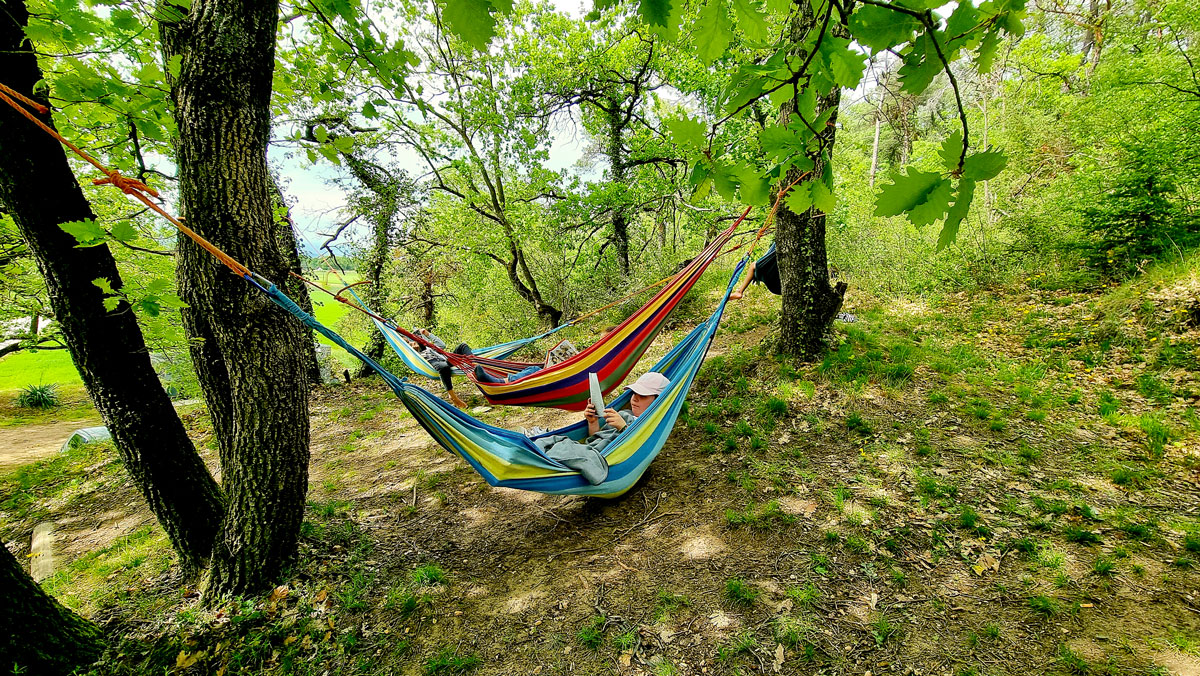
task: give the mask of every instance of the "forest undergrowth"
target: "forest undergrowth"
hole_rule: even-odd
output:
[[[433,445],[381,383],[371,380],[314,391],[309,505],[299,560],[286,580],[266,595],[205,607],[193,585],[179,577],[162,531],[147,518],[93,552],[71,550],[70,542],[96,525],[71,518],[84,511],[113,521],[146,513],[109,447],[85,447],[1,479],[2,534],[23,557],[36,522],[75,523],[63,533],[65,564],[43,585],[65,604],[102,624],[115,642],[93,673],[286,674],[995,674],[1167,674],[1200,670],[1200,381],[1200,276],[1189,265],[1123,284],[1081,291],[1058,288],[1041,274],[1004,289],[928,300],[876,298],[852,291],[848,307],[858,321],[837,325],[839,345],[820,362],[799,368],[769,356],[779,299],[758,289],[731,307],[672,438],[640,483],[617,500],[545,496],[489,487],[461,460]],[[504,427],[563,424],[576,414],[485,407],[473,414]],[[215,463],[207,418],[197,411],[187,421],[210,463]]]

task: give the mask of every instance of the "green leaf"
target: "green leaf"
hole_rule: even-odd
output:
[[[928,193],[925,200],[912,207],[908,214],[909,220],[917,227],[928,225],[936,221],[946,214],[950,206],[952,183],[947,179],[940,177],[938,181]]]
[[[981,73],[987,74],[991,69],[1000,41],[999,35],[998,31],[993,30],[988,32],[983,39],[977,51],[975,62],[976,69]]]
[[[322,125],[318,125],[313,131],[314,138],[320,143],[325,143],[328,141],[329,137],[327,129]]]
[[[732,87],[730,92],[730,97],[725,107],[727,113],[731,114],[751,101],[758,98],[773,82],[763,77],[759,77],[754,79],[731,82]]]
[[[175,294],[162,294],[158,296],[158,303],[163,307],[186,308],[191,307]]]
[[[340,166],[341,162],[340,158],[335,148],[330,145],[322,145],[318,147],[318,151],[327,159],[334,164]]]
[[[161,305],[157,302],[157,298],[151,297],[142,298],[139,302],[138,300],[139,305],[146,314],[152,317],[157,317],[161,312]]]
[[[366,102],[362,108],[363,115],[368,119],[377,119],[380,115],[372,102]]]
[[[355,144],[353,138],[349,136],[340,136],[332,140],[333,147],[338,151],[347,153],[353,150]]]
[[[726,0],[709,0],[700,11],[696,21],[693,41],[698,55],[706,65],[710,64],[725,53],[725,49],[732,36],[732,24],[728,13]]]
[[[122,299],[120,296],[108,296],[103,299],[103,306],[107,312],[111,312],[115,310],[120,303]]]
[[[119,221],[113,228],[111,232],[112,237],[117,240],[123,242],[129,242],[135,240],[139,235],[138,231],[127,221]]]
[[[769,202],[770,182],[765,178],[761,177],[757,169],[747,164],[739,166],[736,171],[741,187],[741,199],[743,203],[756,206],[766,206]]]
[[[95,246],[104,243],[106,234],[102,227],[90,218],[85,220],[68,222],[60,224],[59,227],[77,240],[77,247],[86,247]]]
[[[154,279],[146,286],[145,293],[149,295],[158,295],[168,290],[170,286],[170,282],[168,279],[159,277]]]
[[[702,199],[708,195],[712,188],[711,171],[711,163],[706,159],[700,159],[694,166],[689,178],[689,183],[695,187],[690,200],[697,201]]]
[[[827,214],[831,213],[836,206],[836,198],[829,186],[822,180],[814,180],[811,185],[812,202],[814,207],[821,212]]]
[[[92,284],[100,289],[104,294],[109,295],[115,293],[114,289],[112,288],[111,283],[107,278],[97,278],[92,280]]]
[[[491,13],[492,5],[488,0],[445,0],[444,18],[451,31],[473,47],[480,51],[485,51],[495,32],[495,20]]]
[[[697,151],[707,147],[707,128],[702,122],[688,118],[676,118],[663,121],[673,141],[682,148],[693,151]]]
[[[777,110],[786,102],[793,100],[795,93],[795,86],[789,83],[780,87],[769,94],[769,100],[772,108]]]
[[[797,215],[802,215],[807,212],[813,204],[812,187],[813,181],[799,183],[791,188],[784,199],[784,203],[790,211]]]
[[[909,93],[919,93],[925,90],[942,70],[943,64],[937,56],[936,48],[929,34],[925,33],[913,44],[907,54],[903,58],[903,64],[898,71],[902,84],[902,90]]]
[[[947,21],[946,32],[952,51],[973,46],[980,38],[980,31],[973,31],[980,22],[980,14],[977,8],[970,2],[960,2]]]
[[[756,43],[761,42],[766,38],[768,31],[765,17],[757,7],[752,4],[751,0],[733,0],[733,6],[734,12],[738,19],[738,25],[746,35],[749,40]]]
[[[911,41],[914,33],[921,28],[921,22],[916,18],[896,11],[873,5],[863,5],[850,16],[849,27],[855,40],[877,52]]]
[[[639,0],[638,12],[649,25],[670,29],[671,8],[672,4],[671,0]]]
[[[180,74],[182,59],[182,55],[176,54],[168,59],[167,64],[167,69],[170,76],[177,79]]]
[[[948,213],[947,218],[939,235],[937,250],[941,251],[956,240],[960,225],[967,215],[972,200],[976,182],[968,180],[960,180],[956,200]]]
[[[882,186],[876,204],[874,215],[888,217],[908,212],[918,205],[926,201],[931,193],[945,179],[938,173],[919,171],[909,166],[907,175],[896,173],[891,174],[892,183]]]
[[[791,128],[780,126],[770,126],[764,128],[760,133],[759,138],[764,154],[773,159],[780,161],[798,152],[802,152],[806,149],[808,136],[797,132]]]
[[[1003,153],[996,151],[985,151],[970,155],[965,159],[962,178],[971,181],[980,181],[992,179],[1003,170],[1007,163],[1007,158]]]
[[[716,165],[713,169],[713,180],[714,186],[720,196],[727,200],[732,201],[735,199],[737,189],[739,184],[737,176],[733,172],[730,167],[723,165]]]
[[[960,128],[946,138],[941,146],[939,153],[944,165],[948,171],[957,171],[963,145],[963,135]]]
[[[834,82],[840,87],[847,89],[855,89],[861,80],[865,69],[866,56],[850,48],[850,40],[827,35],[819,48],[824,61],[829,64]]]

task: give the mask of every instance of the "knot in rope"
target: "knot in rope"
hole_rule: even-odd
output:
[[[106,178],[93,180],[93,185],[101,185],[110,184],[120,189],[126,194],[135,195],[142,192],[148,193],[157,198],[160,194],[154,189],[139,180],[121,175],[118,170],[112,169],[105,170]]]

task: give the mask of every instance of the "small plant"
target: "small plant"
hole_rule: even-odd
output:
[[[800,619],[786,615],[781,615],[775,619],[773,628],[776,641],[786,647],[791,648],[805,641],[812,628],[809,624]]]
[[[939,390],[934,390],[929,393],[927,400],[932,404],[941,404],[949,401],[949,396]]]
[[[444,583],[447,579],[445,572],[438,566],[431,564],[427,564],[414,569],[410,574],[410,578],[414,584],[419,586]]]
[[[1011,550],[1020,552],[1026,554],[1033,554],[1036,550],[1036,544],[1030,537],[1025,537],[1014,540],[1007,547]]]
[[[764,409],[765,413],[772,417],[779,418],[786,414],[788,409],[788,405],[786,400],[775,397],[769,397],[764,404]]]
[[[1116,568],[1116,564],[1113,559],[1106,557],[1098,557],[1093,565],[1093,572],[1098,575],[1103,576],[1109,576],[1115,573]]]
[[[1098,412],[1101,417],[1106,417],[1115,413],[1119,410],[1120,406],[1119,402],[1111,391],[1105,390],[1100,393],[1098,404]]]
[[[862,537],[855,535],[847,536],[845,547],[850,551],[856,553],[865,553],[869,551],[870,547],[869,543]]]
[[[1023,442],[1021,442],[1018,451],[1018,455],[1027,462],[1033,462],[1041,458],[1042,452],[1038,449]]]
[[[1066,644],[1061,644],[1059,650],[1057,661],[1067,673],[1084,675],[1091,673],[1091,669],[1088,663],[1073,652]]]
[[[1149,472],[1142,469],[1123,465],[1113,470],[1110,477],[1114,484],[1131,488],[1143,488],[1147,486],[1149,482]]]
[[[754,435],[754,430],[746,420],[740,420],[734,425],[733,433],[737,436],[743,438],[748,438]]]
[[[903,570],[897,567],[892,567],[889,572],[893,582],[897,586],[904,589],[907,585],[907,575]]]
[[[618,651],[625,652],[633,650],[637,646],[638,641],[636,629],[630,628],[618,634],[612,638],[612,644]]]
[[[1047,415],[1046,411],[1041,409],[1032,409],[1026,412],[1026,418],[1031,421],[1038,422],[1044,421]]]
[[[1057,614],[1061,611],[1061,606],[1057,600],[1043,595],[1037,595],[1028,599],[1028,605],[1033,611],[1046,617],[1051,617]]]
[[[964,529],[975,529],[979,524],[980,516],[971,506],[964,506],[960,512],[958,519],[959,526]]]
[[[757,641],[752,633],[748,632],[744,632],[737,635],[727,644],[718,647],[717,656],[719,661],[728,662],[738,655],[752,651],[757,645]]]
[[[1125,534],[1131,538],[1141,542],[1152,542],[1155,538],[1155,524],[1151,522],[1145,522],[1143,523],[1132,523],[1124,524],[1119,527]]]
[[[877,646],[881,647],[897,632],[898,628],[892,624],[886,613],[880,613],[876,619],[870,624],[871,628],[871,634],[875,641]]]
[[[476,654],[460,655],[453,648],[445,648],[434,657],[426,661],[424,673],[428,676],[436,676],[466,673],[475,669],[480,665],[480,659]]]
[[[846,425],[849,430],[865,436],[873,434],[873,429],[869,422],[864,419],[858,412],[853,412],[846,418]]]
[[[995,639],[999,637],[1001,633],[999,625],[994,623],[988,623],[983,629],[983,635],[991,639]]]
[[[759,452],[765,450],[769,443],[763,438],[757,435],[753,435],[750,440],[750,450],[754,452]]]
[[[1185,536],[1184,543],[1184,547],[1186,551],[1194,553],[1200,553],[1200,534],[1189,534]]]
[[[1070,542],[1081,544],[1097,544],[1101,542],[1099,535],[1091,530],[1074,525],[1068,525],[1063,530],[1063,537]]]
[[[657,596],[656,604],[653,616],[655,622],[661,621],[667,618],[673,613],[682,608],[690,607],[691,602],[686,596],[673,593],[664,589],[659,589]]]
[[[607,620],[602,616],[597,615],[590,618],[581,629],[577,632],[576,637],[579,643],[586,648],[593,650],[597,650],[603,645],[604,637],[604,632],[607,625]]]
[[[58,406],[60,402],[57,390],[57,383],[48,383],[50,384],[28,385],[21,390],[17,397],[15,403],[19,408],[48,409]]]
[[[743,580],[739,578],[732,578],[726,581],[725,588],[725,596],[727,600],[736,605],[747,607],[753,604],[761,592],[756,590]]]
[[[787,590],[786,595],[802,607],[811,607],[821,595],[821,592],[814,582],[809,582],[805,587],[792,587]]]

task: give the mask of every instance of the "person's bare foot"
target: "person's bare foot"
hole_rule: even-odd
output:
[[[729,299],[732,300],[738,300],[742,298],[743,294],[740,292],[735,291],[730,294]]]
[[[467,408],[467,404],[459,397],[455,391],[452,390],[448,392],[448,397],[452,404],[457,407],[461,409]]]

